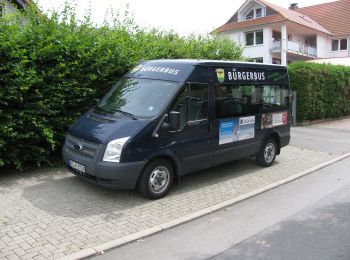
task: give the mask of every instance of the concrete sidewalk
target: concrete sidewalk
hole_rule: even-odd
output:
[[[50,259],[63,257],[87,248],[131,235],[181,218],[251,192],[268,186],[335,158],[339,155],[316,151],[290,146],[283,149],[274,166],[267,168],[258,167],[253,160],[247,159],[196,173],[182,179],[181,183],[173,189],[167,197],[157,201],[148,201],[141,198],[136,192],[130,191],[126,192],[102,189],[73,176],[64,169],[35,172],[31,174],[0,175],[0,259],[25,258]]]

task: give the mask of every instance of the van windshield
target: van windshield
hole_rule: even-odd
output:
[[[138,117],[143,118],[150,118],[159,114],[177,90],[179,83],[167,81],[151,79],[121,78],[102,99],[97,106],[98,109],[108,113],[119,113],[134,118]]]

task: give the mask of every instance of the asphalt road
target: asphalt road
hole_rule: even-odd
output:
[[[109,251],[97,257],[99,259],[255,259],[350,259],[350,157],[297,180],[216,212],[184,224]],[[345,128],[349,126],[349,119],[343,127],[335,128],[326,124],[308,127],[299,127],[292,130],[292,144],[299,147],[338,154],[350,152],[350,131]]]

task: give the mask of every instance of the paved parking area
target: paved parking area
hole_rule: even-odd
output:
[[[148,201],[142,198],[134,191],[119,191],[102,189],[68,173],[65,169],[51,170],[23,174],[0,174],[0,259],[30,258],[39,259],[49,259],[62,257],[80,250],[132,234],[178,218],[268,185],[330,160],[336,157],[336,153],[331,154],[292,146],[288,146],[282,150],[281,155],[277,157],[275,165],[269,168],[262,168],[256,165],[254,161],[250,159],[235,162],[192,174],[182,179],[181,183],[173,189],[167,197],[157,201]]]

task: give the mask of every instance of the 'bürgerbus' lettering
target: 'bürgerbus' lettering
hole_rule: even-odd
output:
[[[227,77],[229,81],[264,81],[265,79],[265,72],[252,72],[246,71],[240,72],[234,71],[230,71],[226,73],[228,77]]]
[[[141,68],[140,71],[145,72],[155,72],[167,74],[176,75],[181,71],[179,70],[167,67],[160,67],[146,66]]]

